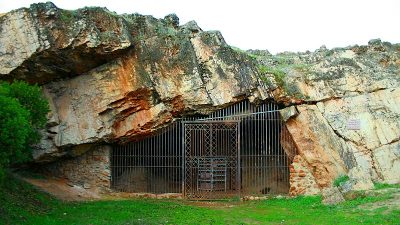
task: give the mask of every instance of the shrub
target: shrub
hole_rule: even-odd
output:
[[[333,184],[335,187],[339,187],[342,183],[344,183],[349,180],[349,177],[346,175],[341,175],[335,179],[333,183]]]
[[[40,89],[37,85],[33,86],[21,81],[16,81],[11,84],[4,82],[0,82],[0,181],[4,174],[4,170],[12,163],[19,163],[27,161],[31,155],[31,145],[36,143],[41,139],[38,130],[44,126],[46,122],[46,116],[49,110],[47,101],[43,97]]]

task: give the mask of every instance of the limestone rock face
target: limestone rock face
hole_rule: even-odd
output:
[[[400,116],[399,112],[400,100],[399,96],[400,76],[400,45],[375,40],[370,42],[368,46],[354,46],[341,49],[328,50],[324,47],[314,52],[300,53],[292,53],[286,52],[274,56],[264,51],[249,51],[262,66],[261,76],[269,87],[276,101],[280,101],[288,105],[295,104],[297,111],[290,107],[281,111],[282,117],[286,122],[287,128],[293,139],[303,163],[304,178],[312,175],[321,190],[331,186],[334,179],[341,175],[348,174],[353,182],[352,189],[361,190],[372,188],[372,182],[399,183],[400,175],[399,164]],[[294,192],[304,190],[303,186],[308,183],[297,179],[292,187]],[[359,128],[355,129],[349,125],[352,121],[358,123]]]
[[[354,188],[357,190],[366,189],[365,187],[371,187],[372,182],[399,183],[399,158],[400,116],[398,106],[400,101],[398,88],[382,90],[367,94],[320,102],[315,105],[305,105],[297,106],[300,115],[287,121],[287,127],[297,145],[298,153],[307,163],[311,173],[316,179],[317,184],[322,188],[330,186],[333,180],[338,176],[349,173],[353,180],[358,180]],[[355,119],[360,121],[360,129],[354,130],[349,129],[348,122]]]
[[[42,142],[36,146],[33,158],[37,161],[50,161],[66,154],[75,154],[75,146],[93,144],[101,142],[124,142],[149,135],[175,118],[185,114],[210,112],[229,104],[248,98],[255,100],[268,98],[267,90],[261,88],[256,65],[247,54],[235,51],[227,45],[219,32],[203,32],[193,21],[179,27],[179,19],[173,14],[161,19],[135,14],[120,16],[101,8],[87,8],[71,11],[59,9],[51,3],[33,5],[28,9],[19,9],[6,14],[0,21],[1,31],[0,38],[1,80],[22,79],[43,84],[44,93],[50,101],[51,113]]]
[[[287,120],[287,127],[292,136],[297,148],[299,154],[307,164],[310,172],[316,180],[319,187],[328,187],[337,176],[345,173],[346,169],[353,167],[354,162],[354,158],[347,159],[346,157],[349,150],[344,141],[337,137],[334,132],[316,106],[312,105],[313,106],[298,106],[299,115],[296,118]]]
[[[368,46],[353,46],[345,48],[337,48],[330,50],[322,47],[314,52],[296,53],[284,52],[274,56],[261,51],[249,51],[259,62],[263,66],[262,75],[269,87],[277,89],[273,92],[275,98],[283,101],[295,103],[302,102],[313,102],[358,95],[400,86],[400,55],[399,53],[400,45],[377,40],[370,42]]]
[[[400,137],[400,112],[399,108],[400,96],[400,88],[391,88],[362,95],[318,103],[317,106],[339,138],[345,142],[349,150],[349,155],[353,155],[356,165],[363,169],[374,181],[395,182],[393,179],[397,180],[400,178],[393,178],[388,174],[395,173],[397,167],[400,159],[398,154],[398,145]],[[360,130],[350,130],[346,123],[353,119],[360,120]],[[380,168],[378,158],[383,156],[387,158],[379,161],[385,165]]]
[[[290,194],[317,194],[331,187],[334,180],[341,175],[348,174],[355,190],[372,188],[372,182],[400,183],[400,161],[400,45],[375,40],[364,46],[354,46],[329,50],[322,47],[314,52],[296,53],[287,52],[274,55],[260,50],[244,52],[232,49],[218,31],[206,32],[201,30],[194,21],[180,26],[178,16],[171,14],[162,19],[136,14],[119,15],[102,8],[86,8],[70,11],[60,9],[50,2],[12,11],[0,17],[0,80],[20,79],[41,84],[45,95],[49,100],[51,111],[42,141],[37,145],[33,155],[35,162],[47,162],[56,160],[65,155],[76,156],[95,148],[98,143],[121,143],[142,138],[151,134],[180,116],[198,113],[208,113],[245,99],[252,101],[272,100],[287,107],[280,112],[286,124],[285,131],[294,141],[283,144],[297,147],[297,152],[287,152],[293,161],[290,176]],[[355,128],[350,123],[356,123]]]
[[[129,31],[126,23],[122,18],[115,16],[103,9],[82,9],[75,11],[60,10],[55,5],[49,2],[44,4],[34,4],[28,9],[21,9],[10,12],[0,18],[0,59],[1,63],[0,72],[0,79],[22,79],[37,83],[44,83],[58,78],[71,77],[88,71],[120,55],[132,47],[133,43],[132,35]]]
[[[400,168],[400,144],[398,140],[396,143],[388,144],[390,145],[385,145],[374,150],[372,154],[372,161],[374,162],[374,166],[378,174],[383,181],[387,183],[392,184],[400,183],[400,178],[399,174]]]

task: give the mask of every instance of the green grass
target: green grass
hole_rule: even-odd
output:
[[[399,220],[400,211],[389,211],[385,208],[380,208],[372,211],[359,209],[359,205],[389,198],[391,196],[377,197],[365,197],[356,199],[337,206],[322,206],[320,197],[300,197],[292,199],[275,199],[246,202],[225,201],[214,203],[212,207],[200,206],[207,204],[174,200],[156,200],[146,199],[82,202],[68,203],[59,201],[47,195],[36,190],[30,186],[11,178],[7,185],[0,190],[1,201],[0,212],[1,223],[8,224],[396,224]]]
[[[378,183],[374,183],[374,189],[379,190],[379,189],[392,188],[400,188],[400,184],[394,184]]]
[[[24,182],[20,181],[9,175],[7,175],[2,184],[0,182],[0,224],[22,224],[30,219],[35,216],[46,215],[53,208],[61,206],[62,204],[61,202],[53,198],[48,195],[38,191],[30,185]]]

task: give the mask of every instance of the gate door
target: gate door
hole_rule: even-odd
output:
[[[239,146],[238,130],[239,126],[238,121],[188,121],[183,123],[184,129],[184,165],[184,196],[189,199],[218,199],[239,196],[240,192]]]

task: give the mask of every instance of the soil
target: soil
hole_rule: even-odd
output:
[[[90,189],[86,189],[82,187],[75,185],[70,184],[67,180],[58,178],[37,178],[19,177],[22,179],[31,184],[55,197],[64,201],[83,201],[100,199],[102,197],[95,191]]]

